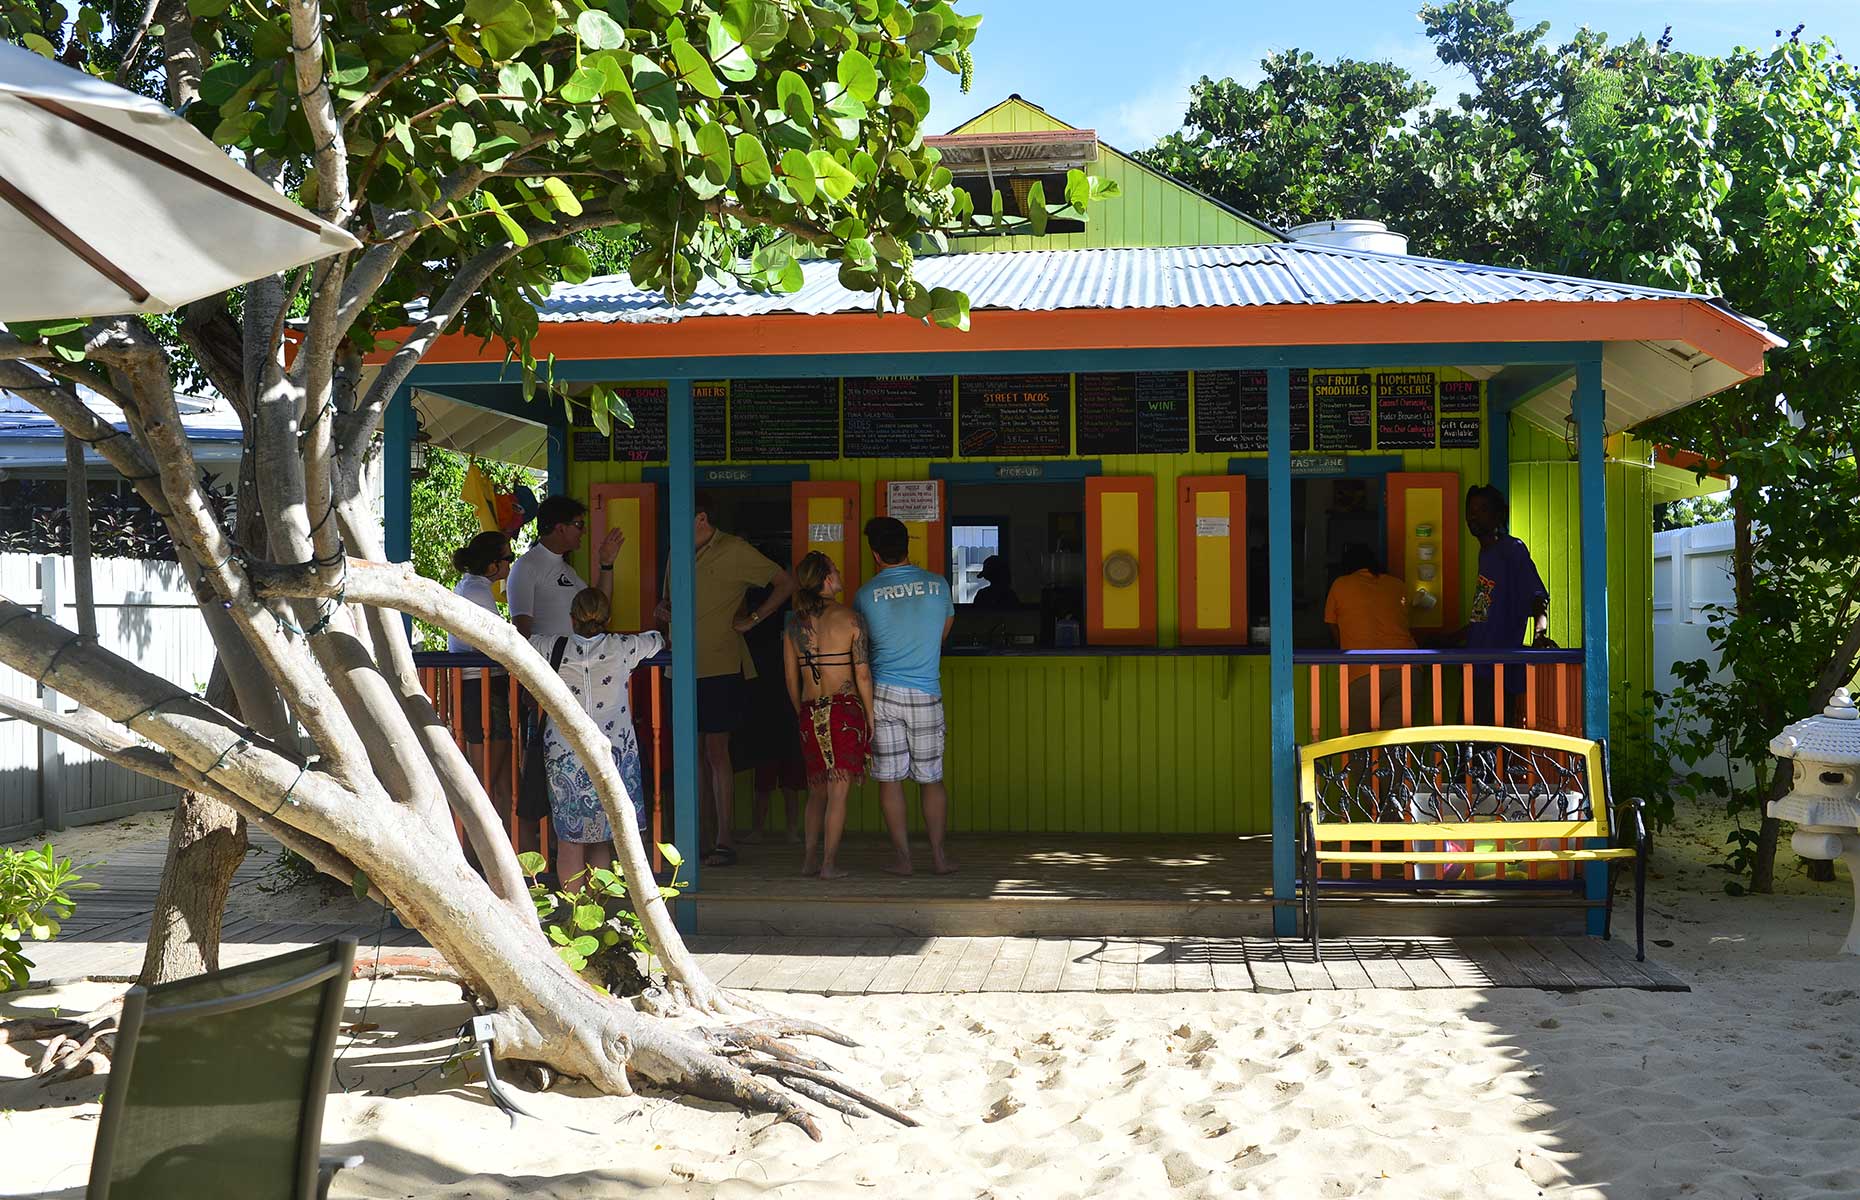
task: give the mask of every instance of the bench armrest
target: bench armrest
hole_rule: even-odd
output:
[[[1650,849],[1650,834],[1645,817],[1646,801],[1640,797],[1632,797],[1615,802],[1614,807],[1618,811],[1625,809],[1631,812],[1633,844],[1639,854],[1645,856]]]

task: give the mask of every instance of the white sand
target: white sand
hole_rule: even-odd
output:
[[[1831,956],[1847,923],[1846,880],[1829,889],[1791,878],[1779,897],[1740,900],[1713,894],[1723,876],[1677,863],[1657,892],[1654,956],[1695,984],[1693,993],[1477,991],[1045,996],[762,997],[784,1010],[828,1021],[866,1041],[861,1049],[817,1048],[847,1076],[919,1114],[923,1129],[823,1116],[824,1144],[763,1118],[657,1096],[617,1099],[570,1089],[525,1099],[543,1119],[510,1126],[477,1084],[425,1072],[445,1057],[466,1011],[445,984],[377,983],[367,1019],[382,1025],[346,1050],[324,1135],[328,1149],[366,1154],[368,1165],[339,1179],[337,1197],[965,1197],[1413,1197],[1751,1198],[1860,1197],[1860,960]],[[18,1048],[0,1046],[0,1194],[80,1196],[94,1133],[98,1080],[44,1089],[23,1081]],[[20,997],[13,1010],[82,1006],[110,992],[90,985]],[[1668,842],[1697,858],[1709,828]],[[350,991],[352,1019],[370,993],[359,983]]]

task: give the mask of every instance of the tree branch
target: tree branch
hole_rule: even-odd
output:
[[[385,90],[449,44],[446,39],[438,39],[428,44],[409,59],[381,78],[365,93],[353,102],[341,115],[341,124],[347,126],[370,104],[382,94]]]
[[[351,215],[345,138],[324,73],[325,50],[322,29],[323,20],[319,0],[289,0],[293,43],[291,52],[300,105],[312,137],[319,192],[318,207],[325,218],[338,225],[345,225]]]

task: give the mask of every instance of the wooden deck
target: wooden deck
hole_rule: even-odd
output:
[[[800,847],[779,842],[743,847],[737,866],[704,869],[696,899],[699,931],[710,934],[795,936],[1080,935],[1269,936],[1272,928],[1270,838],[1223,835],[1180,837],[1025,834],[1021,835],[960,835],[950,842],[959,871],[942,877],[930,873],[927,847],[919,836],[912,844],[916,874],[902,879],[883,870],[892,860],[888,842],[878,837],[848,837],[839,858],[849,876],[828,882],[799,876]]]
[[[712,978],[733,989],[845,995],[902,993],[1236,991],[1271,992],[1349,989],[1489,988],[1686,990],[1688,985],[1653,963],[1636,964],[1624,943],[1563,936],[1349,936],[1326,939],[1321,962],[1299,941],[1271,939],[1266,840],[1047,838],[959,839],[960,873],[899,879],[878,870],[889,852],[877,841],[852,842],[845,860],[854,876],[824,884],[798,876],[798,852],[787,845],[749,846],[739,867],[706,871],[693,951]],[[57,941],[27,947],[37,981],[76,979],[131,980],[140,968],[165,848],[159,840],[115,850]],[[359,925],[232,919],[223,929],[222,962],[228,966],[345,934],[358,938],[363,955],[426,944],[385,916]],[[952,935],[885,929],[869,936],[847,929],[874,912],[924,925],[1017,921],[1061,925],[1123,922],[1114,932],[1054,936]],[[1129,926],[1186,921],[1255,924],[1262,935],[1146,934]],[[253,887],[276,845],[259,835],[233,886]],[[821,934],[771,933],[762,928],[804,917],[827,925]],[[734,912],[759,928],[747,934],[716,933],[719,915]]]
[[[1326,940],[1322,959],[1315,959],[1306,943],[1268,938],[1036,938],[1006,937],[846,938],[697,937],[691,944],[702,965],[721,985],[740,990],[845,995],[994,992],[1286,992],[1360,989],[1517,988],[1568,991],[1617,988],[1685,992],[1690,986],[1653,962],[1637,963],[1623,944],[1588,938],[1351,938]]]

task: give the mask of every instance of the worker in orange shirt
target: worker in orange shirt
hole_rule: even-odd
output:
[[[1406,586],[1401,579],[1383,572],[1377,555],[1364,544],[1347,545],[1342,556],[1343,574],[1333,582],[1327,596],[1323,615],[1339,647],[1344,650],[1413,650],[1418,647],[1410,631]],[[1349,669],[1348,720],[1351,733],[1372,729],[1371,698],[1371,668],[1364,666]],[[1398,667],[1385,667],[1378,672],[1380,719],[1374,726],[1389,729],[1400,724],[1402,673]]]

